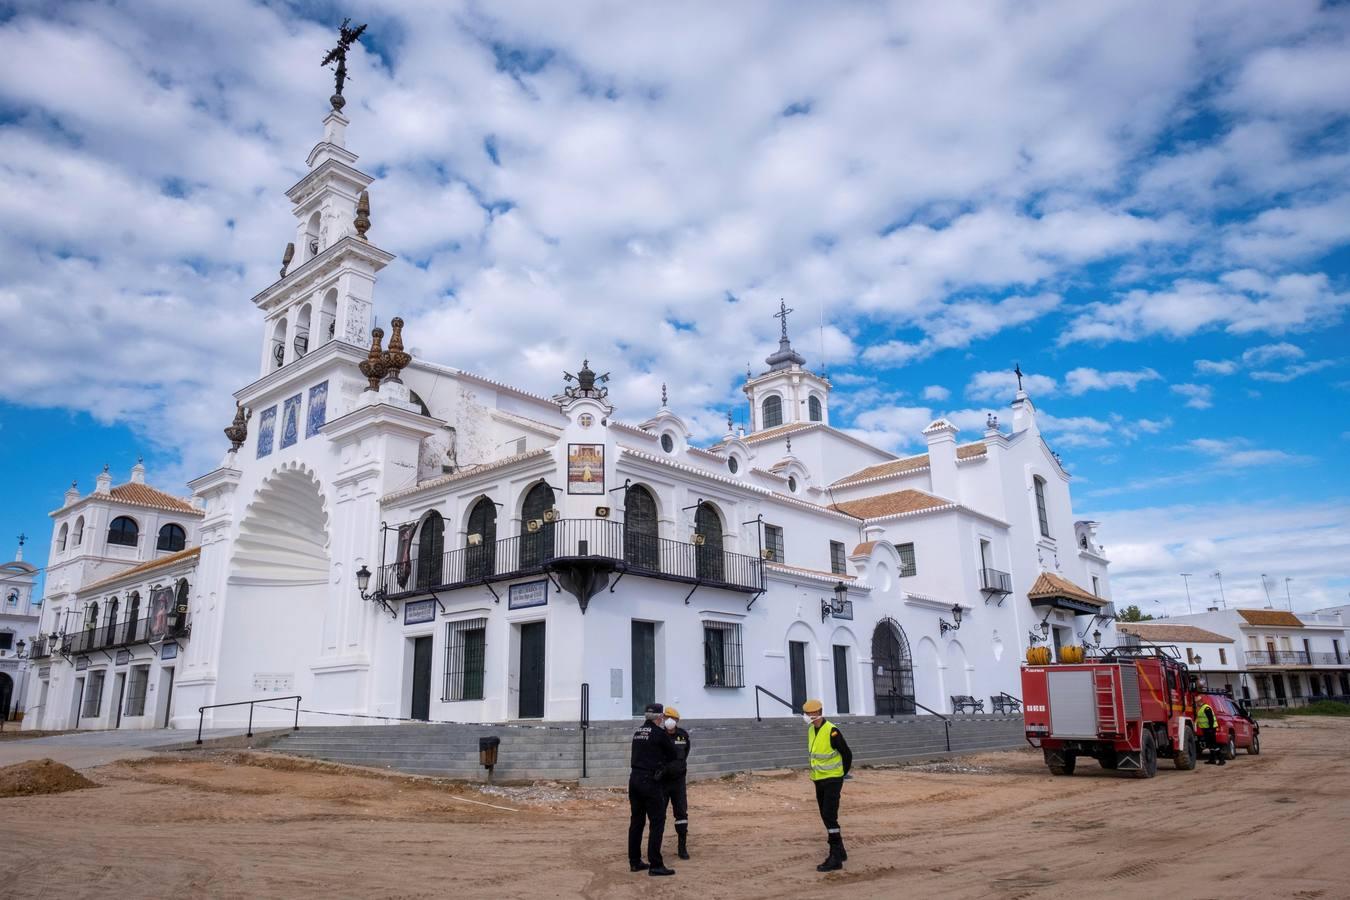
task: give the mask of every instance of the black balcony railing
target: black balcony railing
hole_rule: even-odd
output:
[[[1313,652],[1311,655],[1311,662],[1315,665],[1333,665],[1350,666],[1350,659],[1343,653],[1339,654],[1334,652]]]
[[[1309,652],[1304,651],[1282,650],[1246,650],[1246,662],[1248,666],[1311,665]]]
[[[88,628],[63,636],[60,652],[64,655],[80,654],[103,649],[127,646],[167,638],[183,638],[188,632],[186,616],[172,615],[172,619],[177,620],[172,625],[167,621],[156,622],[153,617],[144,617],[95,628]]]
[[[438,557],[391,563],[382,568],[378,585],[392,599],[432,589],[452,589],[464,586],[504,580],[544,571],[562,560],[595,557],[614,561],[618,570],[639,575],[757,593],[762,587],[762,562],[757,557],[727,552],[709,545],[695,545],[628,530],[623,523],[599,519],[568,519],[540,523],[536,530],[513,537],[449,551]]]
[[[41,636],[34,639],[29,651],[29,659],[34,660],[46,659],[51,656],[54,642],[52,638],[45,636]]]
[[[1010,573],[988,568],[981,568],[979,571],[981,591],[985,593],[1000,595],[1010,594],[1012,590]]]

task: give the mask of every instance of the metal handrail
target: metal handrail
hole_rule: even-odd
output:
[[[295,719],[292,730],[299,730],[298,719],[302,697],[299,694],[275,697],[261,698],[253,700],[208,705],[199,707],[199,724],[196,741],[198,745],[203,744],[202,735],[204,710],[244,705],[249,706],[249,719],[246,737],[252,737],[253,708],[255,704],[275,702],[285,700],[296,700]]]
[[[587,737],[590,724],[590,688],[589,683],[581,683],[580,716],[579,725],[582,737],[582,779],[588,777],[587,762]]]
[[[947,716],[929,708],[915,701],[914,704],[916,708],[921,709],[943,720],[945,733],[946,751],[951,752],[950,731],[951,722]]]
[[[762,721],[759,700],[759,694],[762,693],[767,695],[789,709],[794,714],[800,714],[801,710],[795,707],[794,705],[768,690],[759,685],[755,685],[755,694],[756,716],[757,721]]]

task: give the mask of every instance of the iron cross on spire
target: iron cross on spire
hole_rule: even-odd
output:
[[[787,330],[787,316],[796,310],[787,307],[784,300],[780,298],[780,311],[772,316],[781,319],[781,339],[785,341],[788,339]]]
[[[1023,386],[1022,382],[1023,374],[1020,368],[1020,362],[1015,365],[1014,372],[1017,378],[1019,392],[1023,390]]]
[[[329,99],[333,109],[340,112],[345,103],[342,93],[347,74],[346,61],[348,49],[359,40],[367,25],[363,24],[354,28],[349,27],[350,18],[344,18],[340,31],[337,46],[328,52],[321,64],[326,67],[336,62],[335,83],[335,94]]]

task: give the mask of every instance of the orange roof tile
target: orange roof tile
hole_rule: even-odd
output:
[[[856,581],[856,576],[845,574],[840,574],[828,571],[811,569],[803,567],[789,565],[782,563],[765,561],[764,568],[813,576],[824,579],[851,581]]]
[[[1144,640],[1157,643],[1236,643],[1233,639],[1195,626],[1180,624],[1164,624],[1151,622],[1141,623],[1121,623],[1117,626],[1119,631],[1136,636]]]
[[[829,508],[863,519],[869,519],[954,505],[949,501],[919,490],[907,489],[898,491],[836,503]]]
[[[922,454],[881,464],[870,466],[846,476],[833,483],[834,486],[899,474],[920,469],[929,465],[930,461],[928,454]],[[975,442],[957,447],[957,459],[967,459],[985,455],[988,451],[984,442]]]
[[[852,551],[851,556],[858,556],[870,554],[877,542],[873,541],[867,541],[859,544]]]
[[[1049,599],[1062,596],[1099,606],[1103,606],[1108,602],[1064,578],[1044,570],[1039,576],[1027,595],[1028,599]]]
[[[1252,609],[1238,609],[1239,614],[1250,624],[1260,626],[1285,627],[1303,627],[1303,622],[1292,612],[1276,610]]]
[[[752,444],[772,439],[810,428],[823,427],[822,423],[816,422],[798,422],[763,430],[746,435],[741,439],[748,444]]]
[[[201,547],[193,547],[167,555],[158,559],[136,565],[121,572],[79,588],[77,593],[83,593],[111,583],[118,582],[129,577],[137,576],[190,559],[196,558],[201,552]]]
[[[142,483],[129,482],[110,489],[110,496],[114,499],[127,504],[156,508],[169,511],[199,514],[203,514],[202,510],[197,509],[184,499],[174,496]]]

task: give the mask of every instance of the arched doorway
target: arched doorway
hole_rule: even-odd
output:
[[[913,670],[909,644],[902,627],[892,618],[886,618],[877,623],[872,638],[872,664],[874,676],[874,694],[877,715],[909,715],[915,713]]]
[[[496,541],[496,505],[486,497],[481,497],[471,509],[468,521],[466,540],[465,581],[474,581],[486,578],[494,574]]]
[[[534,485],[526,495],[522,507],[522,533],[520,537],[520,561],[522,569],[537,567],[554,557],[554,522],[545,520],[545,513],[552,509],[554,504],[554,491],[547,483],[540,482]]]
[[[721,518],[716,508],[711,503],[702,503],[697,507],[695,519],[695,533],[702,536],[702,544],[695,546],[697,576],[700,580],[720,582],[724,580],[723,529]]]
[[[649,571],[659,570],[659,539],[658,516],[656,502],[649,490],[640,485],[631,487],[627,492],[625,498],[624,543],[624,558],[631,565]]]
[[[13,680],[7,673],[0,673],[0,721],[5,721],[9,719],[13,690]]]
[[[445,582],[441,575],[444,549],[444,521],[440,514],[433,510],[427,514],[421,525],[418,537],[418,550],[416,587],[423,588],[438,585]]]

